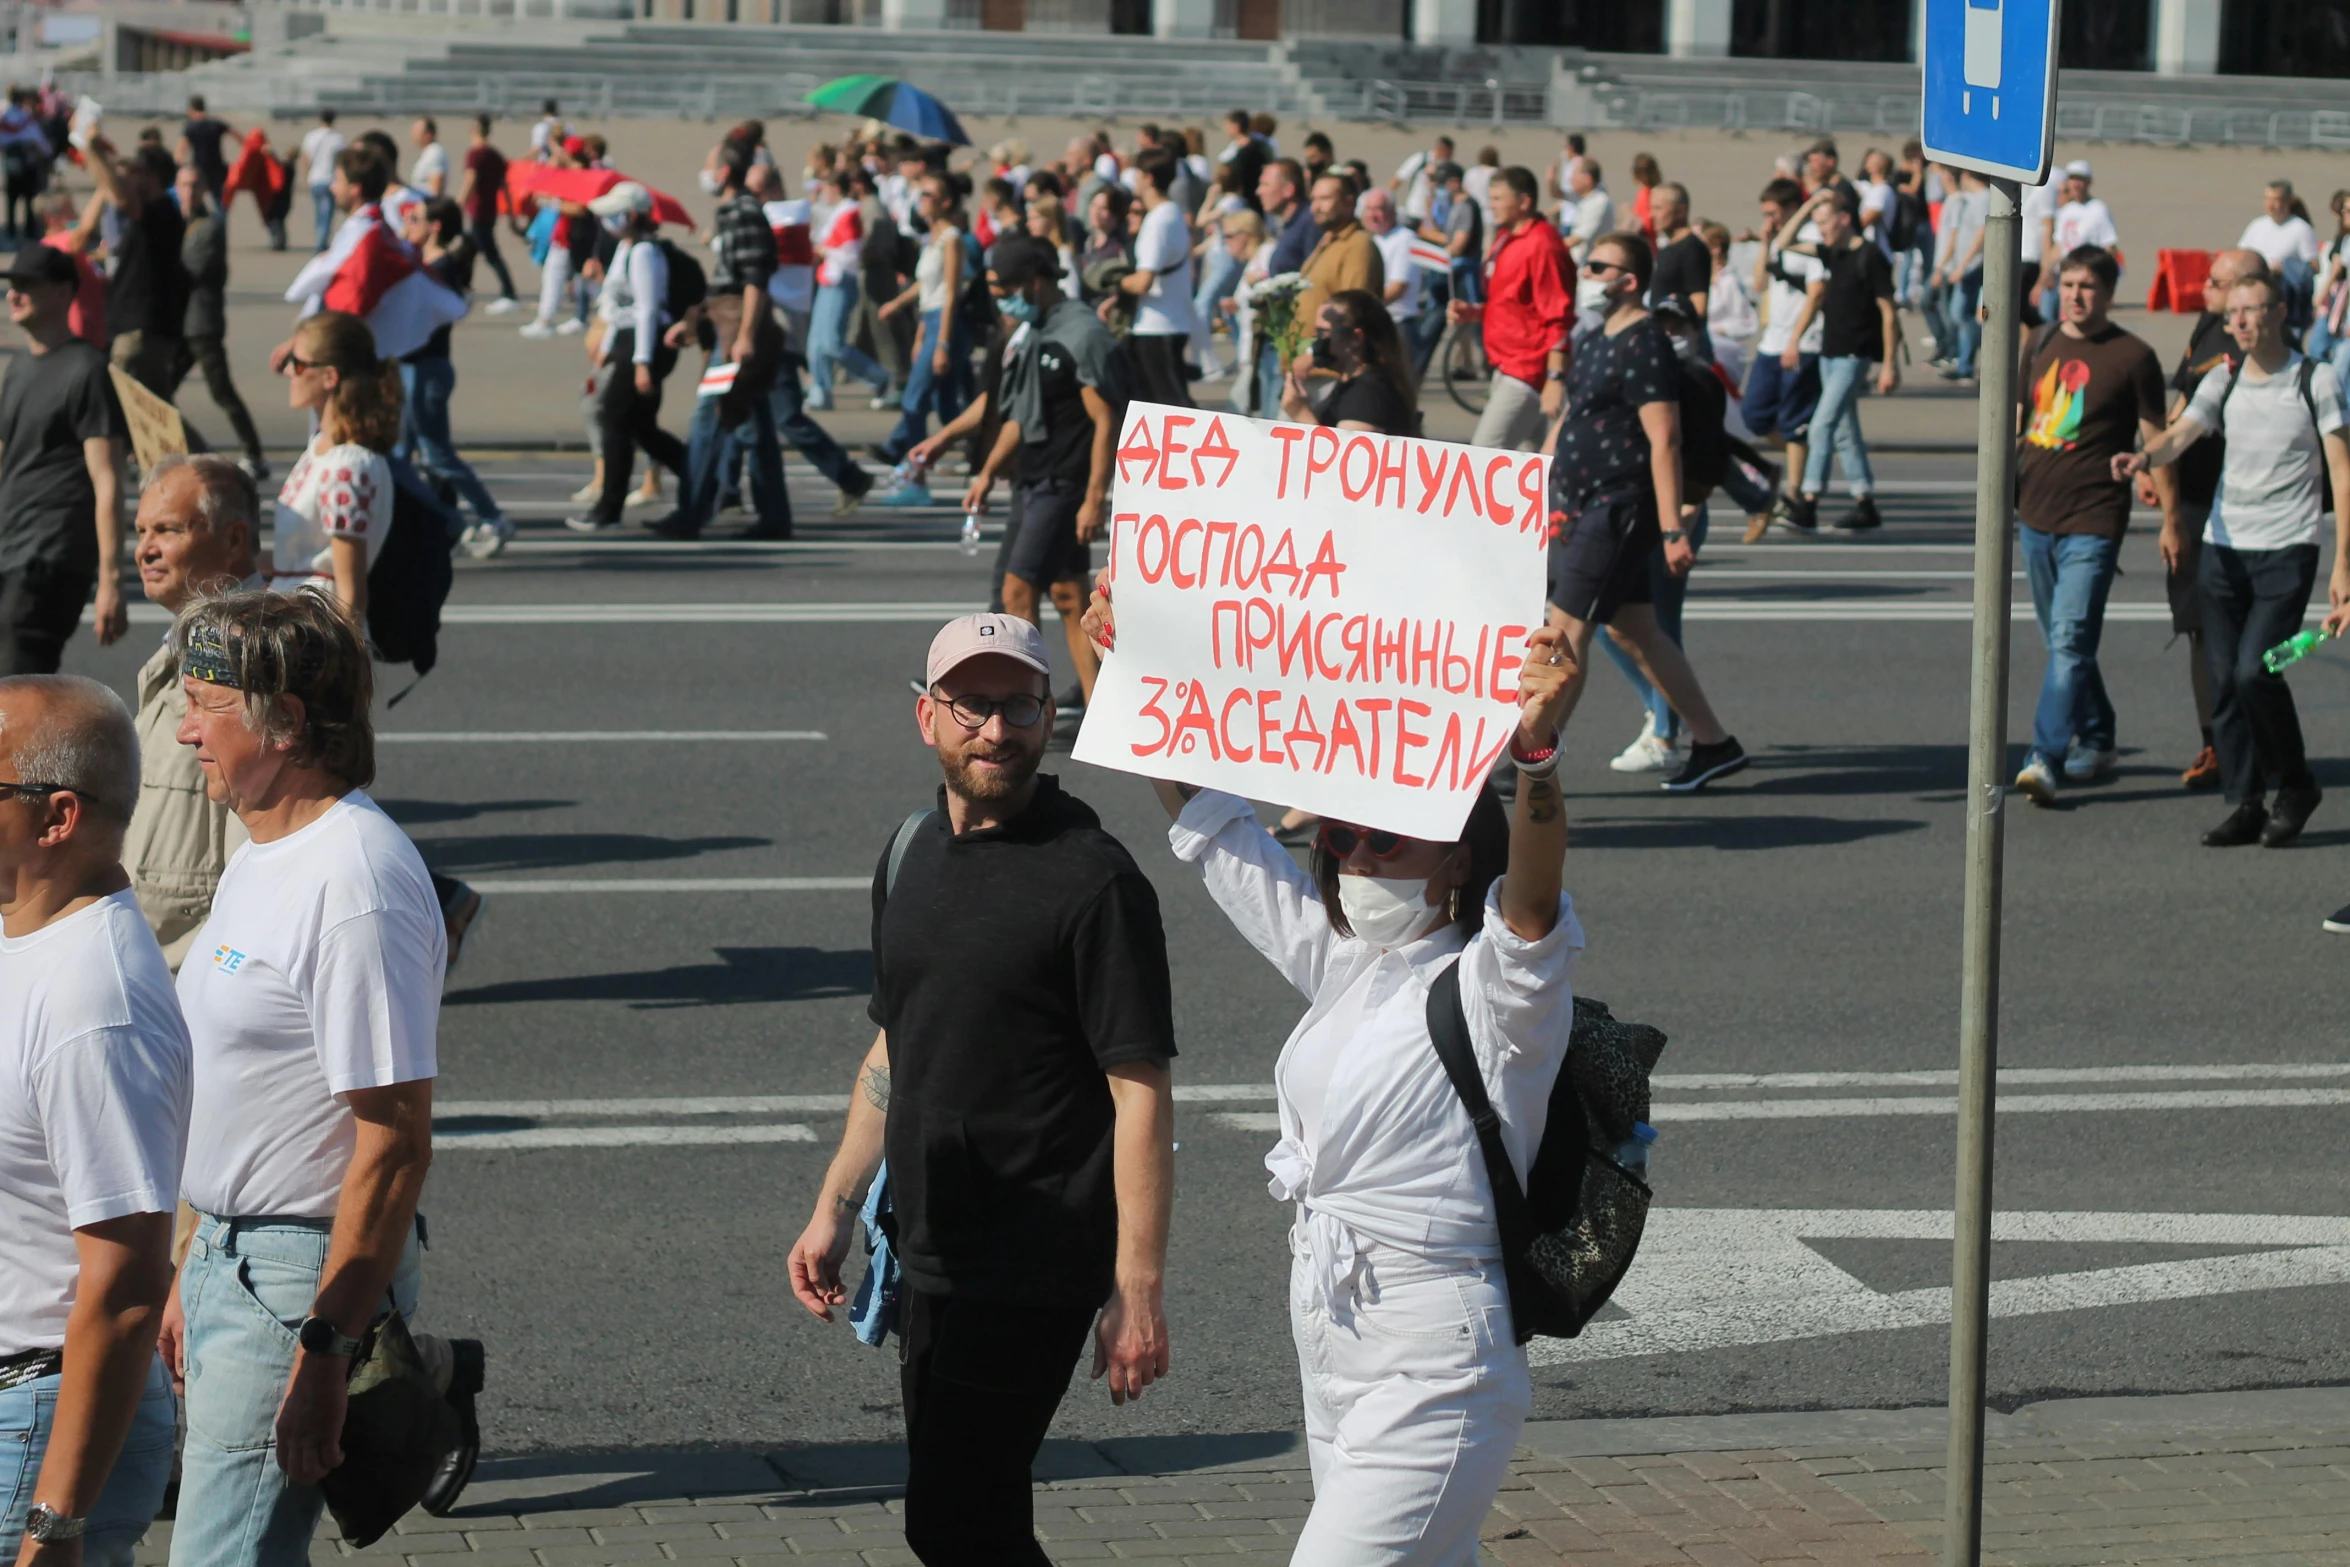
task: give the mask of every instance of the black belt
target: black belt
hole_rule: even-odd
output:
[[[62,1366],[62,1348],[30,1350],[0,1358],[0,1391],[8,1390],[56,1373]]]

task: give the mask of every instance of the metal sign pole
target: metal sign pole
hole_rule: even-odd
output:
[[[1976,1567],[1980,1557],[1983,1450],[2003,847],[2012,535],[2020,317],[2019,186],[2010,179],[1990,181],[1982,300],[1986,309],[1979,363],[1978,473],[1964,903],[1945,1556],[1946,1567]]]

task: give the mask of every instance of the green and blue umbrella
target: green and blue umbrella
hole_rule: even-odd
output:
[[[935,97],[897,78],[860,73],[830,81],[809,94],[809,102],[818,108],[878,120],[919,137],[955,145],[970,145],[970,140],[954,113]]]

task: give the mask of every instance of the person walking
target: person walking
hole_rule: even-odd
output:
[[[1010,615],[968,615],[948,623],[931,643],[915,719],[945,778],[935,810],[909,821],[877,867],[872,890],[875,1041],[859,1067],[844,1135],[788,1263],[795,1298],[823,1321],[847,1301],[840,1270],[885,1152],[895,1252],[904,1274],[896,1308],[908,1463],[903,1525],[908,1548],[929,1567],[978,1561],[1048,1567],[1034,1534],[1030,1469],[1091,1328],[1094,1371],[1118,1406],[1140,1397],[1169,1370],[1164,1288],[1173,1178],[1171,1063],[1176,1053],[1164,931],[1153,885],[1090,808],[1039,771],[1053,714],[1049,662],[1037,627]]]
[[[399,371],[403,393],[401,436],[391,455],[447,485],[474,514],[457,541],[462,552],[475,560],[496,557],[514,536],[515,528],[473,468],[456,450],[449,408],[458,382],[451,352],[453,322],[437,326],[424,345],[401,357]],[[460,297],[470,295],[476,259],[462,207],[451,197],[437,196],[404,209],[408,242],[417,250],[427,272]]]
[[[172,192],[177,170],[161,147],[140,146],[129,159],[117,162],[114,148],[103,136],[91,136],[86,161],[99,197],[113,212],[106,313],[112,336],[110,360],[147,390],[168,400],[183,348],[184,323],[188,302],[188,281],[181,262],[185,221]]]
[[[171,1552],[175,1567],[294,1567],[306,1561],[324,1501],[318,1482],[338,1464],[351,1358],[390,1309],[413,1318],[419,1293],[419,1202],[431,1156],[430,1122],[446,944],[430,878],[415,848],[364,791],[374,777],[370,658],[358,629],[323,591],[230,593],[184,609],[172,633],[188,701],[179,741],[194,748],[211,793],[237,815],[251,839],[227,864],[195,948],[210,958],[182,967],[177,994],[194,1050],[195,1084],[182,1195],[195,1212],[191,1241],[162,1327],[162,1358],[184,1390],[187,1433]],[[424,1493],[428,1511],[445,1512],[463,1486],[480,1439],[473,1405],[484,1378],[480,1343],[418,1337],[418,1349],[460,1419],[461,1444]]]
[[[2111,482],[2112,459],[2160,438],[2164,425],[2161,367],[2154,350],[2109,319],[2120,270],[2110,250],[2086,245],[2067,253],[2058,266],[2059,323],[2036,334],[2022,370],[2024,429],[2020,440],[2017,501],[2021,550],[2048,659],[2033,725],[2033,739],[2015,787],[2037,806],[2055,805],[2059,779],[2083,784],[2112,772],[2116,755],[2115,715],[2097,662],[2105,611],[2132,499],[2130,488]],[[2168,491],[2172,475],[2158,474],[2158,490]]]
[[[1714,270],[1714,257],[1704,238],[1691,226],[1689,193],[1682,184],[1667,181],[1656,186],[1651,203],[1656,223],[1656,258],[1649,304],[1669,298],[1681,300],[1699,326],[1707,323]]]
[[[1455,298],[1447,309],[1452,321],[1481,323],[1486,357],[1493,368],[1486,404],[1471,440],[1477,446],[1520,450],[1536,442],[1564,405],[1569,335],[1577,296],[1564,243],[1536,208],[1536,180],[1529,171],[1512,166],[1494,181],[1492,196],[1497,223],[1492,249],[1485,263],[1485,297],[1481,303]]]
[[[337,220],[337,202],[331,188],[339,156],[350,143],[336,127],[337,114],[333,108],[321,108],[318,113],[318,124],[305,134],[299,145],[299,157],[313,205],[315,228],[315,252],[327,251]]]
[[[1938,369],[1945,380],[1964,381],[1975,379],[1982,330],[1978,316],[1984,272],[1983,245],[1986,237],[1989,190],[1982,177],[1970,170],[1960,172],[1959,188],[1944,200],[1937,235],[1937,264],[1930,282],[1942,288],[1943,326],[1940,335],[1949,360]]]
[[[507,188],[509,162],[491,140],[492,116],[483,113],[475,118],[471,145],[466,153],[457,196],[465,214],[467,235],[480,259],[488,264],[499,280],[501,294],[486,307],[487,314],[506,314],[522,307],[512,276],[498,247],[497,234],[501,200]]]
[[[1548,624],[1563,634],[1568,663],[1561,721],[1579,699],[1585,684],[1591,644],[1601,627],[1634,657],[1642,674],[1687,725],[1692,739],[1685,762],[1661,786],[1669,792],[1692,792],[1746,767],[1748,755],[1720,723],[1686,657],[1656,620],[1649,557],[1661,543],[1668,572],[1682,577],[1694,566],[1696,549],[1684,526],[1680,370],[1670,336],[1642,303],[1652,279],[1653,252],[1642,236],[1621,230],[1594,243],[1578,288],[1602,315],[1604,326],[1580,341],[1567,385],[1565,415],[1551,430],[1553,535],[1548,568]]]
[[[1292,306],[1303,321],[1318,322],[1322,303],[1331,295],[1345,290],[1360,290],[1383,296],[1387,278],[1381,253],[1373,237],[1358,220],[1353,186],[1341,175],[1324,175],[1314,181],[1309,202],[1320,238],[1300,270],[1305,281]]]
[[[858,314],[866,239],[863,210],[853,194],[853,181],[837,171],[824,177],[821,186],[828,215],[820,222],[817,240],[817,292],[811,318],[807,358],[810,387],[806,408],[818,411],[832,410],[835,365],[867,383],[873,398],[880,399],[889,386],[889,372],[850,341],[850,330]]]
[[[1572,264],[1578,267],[1587,259],[1590,246],[1600,237],[1616,229],[1615,203],[1602,183],[1602,168],[1595,159],[1583,155],[1569,169],[1568,185],[1574,201],[1573,218],[1562,233]]]
[[[592,532],[619,527],[624,519],[635,450],[641,446],[653,461],[677,474],[682,494],[687,482],[689,448],[658,423],[662,390],[677,361],[677,350],[667,343],[669,261],[658,239],[649,189],[636,181],[624,181],[588,205],[617,240],[597,308],[606,325],[597,346],[599,375],[594,410],[603,453],[601,492],[590,512],[565,519],[573,531]]]
[[[942,171],[925,174],[917,185],[916,210],[927,231],[910,285],[880,308],[883,320],[912,309],[919,319],[919,336],[913,353],[897,426],[876,450],[876,456],[895,465],[926,435],[932,412],[945,424],[954,421],[970,398],[970,345],[960,296],[979,276],[969,236],[962,229],[962,207],[955,176]]]
[[[195,93],[187,99],[187,111],[173,155],[176,164],[196,169],[206,193],[216,206],[225,202],[224,189],[229,167],[223,144],[235,133],[227,123],[208,113],[204,96]]]
[[[177,173],[177,198],[187,218],[179,257],[188,290],[180,350],[165,395],[176,400],[178,388],[191,370],[201,369],[208,394],[229,421],[242,450],[247,470],[256,481],[267,477],[268,469],[260,433],[233,379],[225,346],[228,246],[226,213],[209,196],[194,165],[183,166]]]
[[[1138,399],[1180,407],[1192,407],[1185,371],[1185,354],[1193,333],[1193,294],[1192,238],[1184,206],[1171,197],[1179,165],[1172,156],[1154,147],[1137,161],[1138,193],[1143,216],[1134,243],[1133,268],[1117,285],[1133,302],[1134,316],[1125,343]]]
[[[365,627],[370,553],[391,527],[395,489],[387,457],[400,437],[404,409],[399,364],[378,357],[373,336],[362,318],[340,311],[320,311],[299,324],[285,363],[289,407],[314,415],[318,432],[285,477],[276,499],[266,574],[270,588],[283,593],[313,585],[329,593],[356,627]]]
[[[1774,238],[1773,247],[1812,257],[1821,270],[1809,287],[1808,306],[1822,319],[1819,401],[1814,413],[1796,507],[1798,527],[1817,527],[1817,504],[1828,483],[1831,457],[1841,466],[1854,497],[1853,509],[1833,525],[1841,530],[1862,531],[1882,525],[1874,497],[1875,483],[1857,408],[1868,378],[1880,395],[1890,395],[1899,385],[1900,325],[1893,298],[1890,262],[1882,249],[1866,241],[1857,230],[1857,197],[1848,182],[1824,187],[1808,201],[1820,238],[1816,243],[1782,244],[1781,239],[1799,223]],[[1781,353],[1781,370],[1796,370],[1800,362],[1800,334]]]
[[[2181,417],[2139,453],[2116,454],[2110,466],[2116,482],[2168,464],[2209,432],[2228,439],[2220,492],[2205,529],[2198,579],[2213,700],[2212,725],[2230,815],[2201,839],[2209,847],[2284,846],[2298,836],[2323,795],[2307,762],[2292,689],[2261,662],[2263,653],[2301,631],[2318,572],[2322,518],[2329,493],[2338,537],[2328,599],[2335,610],[2350,602],[2350,450],[2341,391],[2331,366],[2310,361],[2287,345],[2285,288],[2274,276],[2260,275],[2236,282],[2222,303],[2242,361],[2209,372]]]
[[[1531,636],[1516,688],[1517,721],[1508,746],[1520,780],[1509,816],[1492,790],[1481,791],[1457,841],[1432,841],[1330,819],[1321,824],[1306,868],[1259,823],[1251,803],[1221,792],[1155,779],[1176,859],[1195,869],[1232,925],[1308,1003],[1273,1067],[1281,1138],[1265,1160],[1274,1199],[1293,1205],[1288,1313],[1299,1366],[1314,1501],[1289,1558],[1298,1567],[1470,1563],[1533,1399],[1526,1351],[1514,1324],[1494,1199],[1473,1126],[1431,1041],[1430,990],[1449,970],[1456,976],[1466,1033],[1521,1184],[1534,1162],[1571,1029],[1573,966],[1585,940],[1562,880],[1568,821],[1555,771],[1574,669],[1564,632],[1545,626]],[[1088,615],[1106,651],[1116,628],[1105,584]]]
[[[128,453],[127,425],[103,354],[71,332],[69,318],[81,280],[74,256],[46,244],[19,249],[6,274],[9,316],[26,339],[27,353],[0,382],[0,675],[53,673],[95,590],[93,618],[99,644],[107,647],[124,635],[129,623],[120,585],[121,533],[119,476]]]
[[[2298,332],[2307,323],[2321,246],[2290,180],[2271,180],[2264,189],[2263,212],[2246,226],[2236,245],[2259,252],[2281,286],[2287,304],[2287,329]]]
[[[1429,269],[1421,280],[1422,299],[1412,343],[1415,374],[1423,377],[1450,320],[1450,305],[1455,299],[1474,304],[1483,300],[1484,224],[1482,206],[1466,194],[1463,168],[1456,162],[1444,162],[1430,171],[1434,186],[1429,217],[1417,229],[1419,238],[1444,248],[1444,270]]]
[[[135,677],[136,723],[142,760],[136,807],[121,854],[134,894],[171,970],[178,971],[208,913],[220,874],[248,834],[235,814],[209,797],[197,755],[176,738],[187,707],[176,658],[166,635]],[[220,454],[168,455],[147,475],[140,494],[134,561],[147,600],[173,616],[201,597],[265,586],[259,565],[259,494],[252,477]]]
[[[449,196],[450,162],[448,150],[439,138],[436,120],[429,116],[418,118],[411,126],[411,140],[417,149],[407,184],[428,200]]]

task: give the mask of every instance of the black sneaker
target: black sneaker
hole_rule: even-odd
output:
[[[1748,757],[1734,737],[1727,737],[1721,742],[1710,744],[1692,743],[1687,763],[1680,771],[1660,786],[1668,792],[1694,792],[1714,780],[1741,771],[1748,763]]]
[[[1790,494],[1782,494],[1772,516],[1773,523],[1803,533],[1816,533],[1818,526],[1816,500]]]
[[[795,535],[793,524],[787,522],[779,525],[757,524],[743,531],[739,536],[743,540],[785,541],[793,539]]]
[[[688,521],[681,512],[674,511],[662,517],[647,521],[644,525],[648,530],[662,537],[683,541],[698,540],[701,532],[700,525]]]
[[[2269,814],[2259,800],[2242,803],[2219,825],[2203,834],[2201,842],[2208,847],[2224,848],[2246,846],[2259,842]]]
[[[2323,930],[2339,934],[2350,934],[2350,906],[2345,906],[2321,922]]]
[[[1856,498],[1853,508],[1832,525],[1836,530],[1850,532],[1871,530],[1882,526],[1882,519],[1877,509],[1872,495],[1865,494]]]
[[[458,1442],[443,1460],[421,1498],[421,1507],[432,1516],[445,1516],[453,1509],[474,1473],[482,1440],[474,1403],[485,1382],[485,1354],[481,1341],[469,1339],[449,1340],[453,1358],[451,1385],[445,1398],[459,1416],[460,1430]]]
[[[2276,848],[2287,845],[2300,834],[2313,811],[2322,799],[2322,791],[2313,784],[2305,788],[2279,788],[2261,836],[2264,847]]]

